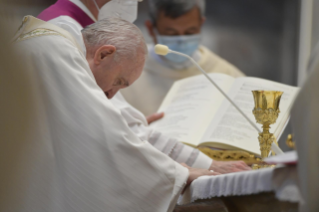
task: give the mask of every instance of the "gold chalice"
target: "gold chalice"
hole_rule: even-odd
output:
[[[258,140],[259,140],[262,159],[267,158],[271,149],[271,145],[276,140],[273,134],[269,132],[270,125],[275,123],[277,119],[280,112],[279,107],[281,97],[284,92],[276,91],[269,91],[257,90],[252,92],[254,97],[255,106],[252,112],[256,119],[257,123],[262,124],[263,132],[259,134]]]

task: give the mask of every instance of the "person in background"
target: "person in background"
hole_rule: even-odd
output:
[[[214,161],[198,150],[178,142],[175,138],[169,137],[158,131],[148,126],[148,121],[142,113],[130,105],[123,97],[119,91],[114,95],[110,92],[105,92],[106,95],[115,107],[119,109],[127,124],[132,131],[142,140],[147,141],[157,149],[170,157],[174,160],[180,163],[185,163],[192,167],[208,169],[224,174],[226,173],[249,170],[251,168],[241,161],[228,162]],[[85,55],[86,53],[86,49],[84,45],[81,30],[88,25],[92,24],[98,20],[112,16],[117,16],[130,22],[134,22],[137,15],[137,0],[65,0],[58,0],[57,2],[46,9],[39,14],[38,18],[58,26],[71,33],[81,47]],[[144,91],[136,95],[145,95],[145,91]]]
[[[167,45],[170,49],[184,53],[192,57],[207,73],[223,73],[235,77],[245,76],[244,74],[231,64],[212,52],[204,46],[200,45],[201,41],[201,32],[203,24],[205,21],[205,0],[148,0],[151,20],[146,20],[145,25],[154,43],[148,46],[149,56],[146,62],[144,70],[141,77],[129,88],[123,90],[122,94],[128,102],[146,115],[150,114],[157,110],[173,83],[177,80],[200,74],[202,73],[186,58],[172,53],[165,56],[159,56],[154,53],[154,44],[160,44]],[[138,94],[143,93],[143,95]]]

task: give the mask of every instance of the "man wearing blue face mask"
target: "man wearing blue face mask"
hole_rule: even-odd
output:
[[[204,15],[205,11],[205,0],[149,0],[150,16],[151,20],[145,23],[149,33],[155,43],[148,46],[149,56],[142,75],[131,87],[123,90],[122,93],[128,102],[141,111],[146,115],[148,115],[157,110],[173,83],[177,80],[196,75],[201,73],[186,58],[173,54],[169,54],[166,56],[160,56],[155,54],[153,48],[154,44],[159,44],[167,45],[170,49],[181,52],[193,57],[206,72],[213,73],[222,73],[230,75],[234,77],[244,76],[244,74],[235,67],[200,44],[201,42],[201,29],[205,19]],[[140,93],[144,95],[135,95]]]

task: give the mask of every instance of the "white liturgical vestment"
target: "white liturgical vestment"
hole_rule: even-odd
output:
[[[1,200],[0,211],[11,212],[78,212],[133,211],[157,212],[172,211],[179,195],[185,184],[188,177],[188,170],[170,158],[153,147],[149,142],[139,139],[129,128],[119,110],[106,98],[104,93],[98,86],[81,49],[74,38],[66,31],[56,26],[39,20],[29,16],[25,18],[23,24],[14,39],[14,46],[17,50],[17,63],[21,63],[26,70],[32,74],[32,87],[33,95],[35,112],[32,116],[33,120],[29,125],[30,131],[25,139],[17,143],[7,143],[8,150],[16,149],[15,154],[7,154],[6,160],[15,166],[6,166],[0,172],[6,176],[11,176],[0,183],[2,190]]]
[[[122,90],[121,92],[125,98],[131,105],[139,110],[146,115],[150,115],[155,111],[157,111],[169,90],[175,81],[189,77],[201,74],[200,70],[199,70],[188,61],[185,62],[188,64],[187,68],[176,69],[175,67],[169,67],[160,56],[155,54],[154,49],[154,45],[148,45],[148,57],[142,74],[138,80],[131,86]],[[204,46],[200,46],[193,57],[204,70],[208,73],[223,73],[235,77],[245,76],[244,74],[234,66],[228,62],[212,52]],[[143,93],[143,95],[138,95],[139,93]]]
[[[111,100],[115,107],[118,108],[132,131],[135,132],[138,137],[143,140],[146,140],[159,150],[168,155],[173,159],[180,163],[185,163],[192,167],[208,169],[212,163],[212,159],[211,159],[196,149],[183,144],[179,142],[174,138],[167,136],[160,132],[155,130],[148,125],[144,115],[139,111],[130,105],[123,97],[119,91]],[[62,28],[71,33],[76,40],[85,52],[85,47],[82,36],[81,32],[82,28],[78,22],[72,18],[68,16],[60,16],[49,21],[49,22]],[[95,21],[94,17],[81,1],[77,0],[70,0],[75,4],[84,12]],[[145,95],[145,90],[138,93],[132,94],[132,98]],[[147,104],[152,105],[153,98],[144,103]],[[151,87],[148,87],[147,90],[152,89]]]
[[[318,182],[319,178],[319,125],[319,93],[318,95],[319,87],[319,51],[316,49],[309,64],[309,76],[295,101],[295,104],[292,110],[291,119],[298,155],[298,171],[301,187],[301,191],[304,201],[304,202],[300,204],[300,212],[315,212],[319,211],[319,204],[318,200],[319,194],[319,186]]]

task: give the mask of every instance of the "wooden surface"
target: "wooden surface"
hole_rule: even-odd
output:
[[[224,197],[218,198],[213,198],[206,200],[197,200],[196,202],[186,205],[180,206],[176,206],[174,212],[192,212],[196,211],[205,212],[298,212],[298,203],[283,202],[279,201],[275,198],[275,193],[271,192],[268,193],[263,193],[255,195],[239,196]]]

